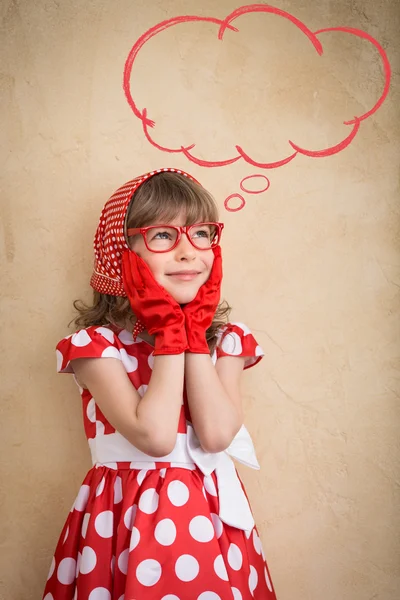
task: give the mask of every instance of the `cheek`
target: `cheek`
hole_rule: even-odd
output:
[[[160,253],[160,256],[150,252],[146,249],[142,254],[142,258],[146,263],[151,271],[155,279],[159,284],[163,285],[165,277],[164,278],[165,266],[165,261]]]
[[[145,245],[143,240],[137,239],[131,243],[131,248],[139,257],[143,259],[150,269],[155,276],[160,269],[159,262],[160,262],[155,254],[148,251]]]
[[[160,271],[160,265],[159,265],[157,260],[154,259],[154,255],[148,252],[142,254],[142,257],[144,261],[145,261],[152,272],[154,276],[157,276]]]
[[[208,274],[210,273],[214,262],[214,255],[212,254],[209,256],[205,257],[204,261]]]
[[[130,249],[136,253],[139,256],[143,258],[143,255],[146,250],[143,239],[139,236],[135,236],[134,238],[130,240],[129,245]]]

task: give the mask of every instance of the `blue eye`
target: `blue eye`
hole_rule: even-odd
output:
[[[205,229],[198,229],[193,231],[192,237],[198,237],[203,238],[210,239],[211,235],[211,233],[209,229],[207,228]]]
[[[164,231],[162,232],[158,232],[154,237],[154,239],[171,239],[171,236],[168,232]],[[161,237],[162,236],[164,237]]]

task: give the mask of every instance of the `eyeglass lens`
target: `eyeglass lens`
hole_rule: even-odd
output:
[[[154,226],[147,230],[146,235],[146,241],[149,249],[156,252],[159,251],[165,251],[171,249],[176,243],[178,235],[178,231],[172,227],[158,227]],[[204,250],[209,249],[217,243],[218,229],[215,225],[209,224],[196,224],[188,229],[188,235],[192,243],[196,248]]]

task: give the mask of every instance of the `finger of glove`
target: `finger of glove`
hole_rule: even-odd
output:
[[[148,304],[147,309],[154,313],[161,310],[165,314],[166,309],[173,320],[179,319],[179,315],[182,315],[182,311],[178,303],[167,291],[164,287],[157,282],[150,268],[144,260],[135,253],[134,256],[132,259],[138,276],[143,283],[144,298],[145,297],[151,298],[154,302],[152,310]]]
[[[216,306],[219,301],[220,293],[216,297],[215,293],[219,288],[222,278],[222,260],[220,247],[216,247],[213,251],[215,256],[213,266],[208,280],[200,287],[194,300],[187,304],[183,310],[186,316],[193,316],[196,311],[201,307],[205,308],[205,305]]]
[[[210,276],[208,281],[209,285],[208,287],[221,285],[222,277],[223,273],[222,272],[222,257],[221,250],[220,246],[216,246],[218,247],[213,248],[214,260]]]
[[[213,249],[214,255],[214,260],[209,278],[201,287],[199,291],[201,293],[199,297],[203,296],[204,297],[210,293],[215,291],[220,285],[222,280],[222,259],[220,247],[219,246]]]
[[[125,290],[128,295],[136,295],[138,291],[143,289],[144,286],[141,275],[138,271],[136,262],[133,252],[128,251],[123,254],[122,259],[122,271],[123,279]]]
[[[160,291],[164,289],[157,283],[151,270],[145,261],[137,254],[133,251],[129,251],[129,263],[131,271],[131,278],[135,287],[136,287],[138,291],[142,292],[141,295],[145,294],[160,295]]]
[[[164,303],[169,305],[172,309],[181,311],[180,307],[178,303],[164,287],[156,281],[152,272],[147,264],[141,258],[139,263],[138,263],[145,285],[147,293],[151,294],[153,297],[158,299]]]

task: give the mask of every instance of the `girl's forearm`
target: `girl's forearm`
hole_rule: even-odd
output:
[[[152,375],[147,389],[142,399],[137,406],[137,417],[140,424],[149,437],[159,456],[165,455],[172,451],[176,442],[180,412],[182,404],[183,393],[185,358],[184,353],[177,355],[165,355],[155,356]]]
[[[185,353],[185,381],[189,407],[194,428],[204,450],[211,452],[218,452],[226,449],[242,425],[241,415],[225,390],[219,378],[210,356],[205,354]]]

